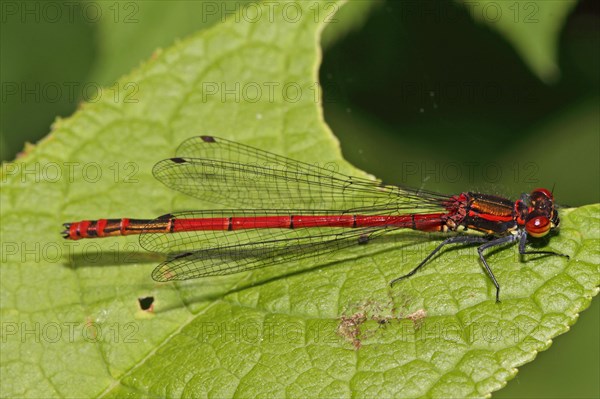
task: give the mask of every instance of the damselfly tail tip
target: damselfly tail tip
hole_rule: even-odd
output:
[[[64,236],[62,237],[66,239],[70,238],[70,231],[71,223],[63,223],[63,227],[66,229],[60,233]]]

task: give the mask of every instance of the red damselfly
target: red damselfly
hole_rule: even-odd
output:
[[[211,136],[189,138],[179,146],[175,157],[158,162],[153,169],[154,176],[168,187],[200,199],[226,204],[232,202],[245,209],[175,212],[150,220],[128,218],[89,220],[65,224],[64,238],[72,240],[139,234],[141,246],[149,251],[165,253],[170,256],[153,271],[152,276],[157,281],[185,280],[200,277],[232,274],[329,252],[354,245],[366,243],[388,232],[400,229],[410,229],[428,232],[457,232],[442,242],[419,264],[409,273],[393,280],[391,284],[413,275],[447,244],[481,244],[478,248],[479,257],[496,289],[496,301],[499,301],[500,286],[484,256],[486,249],[517,242],[520,255],[533,254],[569,256],[550,251],[526,251],[527,237],[544,237],[560,224],[552,193],[543,187],[522,195],[515,201],[488,194],[465,192],[455,195],[445,195],[434,192],[384,184],[378,181],[345,175],[334,170],[294,160],[224,139]],[[463,234],[470,230],[482,233],[478,235]]]

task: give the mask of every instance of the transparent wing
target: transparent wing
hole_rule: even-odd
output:
[[[394,186],[383,185],[378,181],[349,176],[336,172],[334,168],[327,168],[298,161],[224,139],[210,136],[198,136],[184,141],[177,150],[177,157],[161,161],[154,166],[153,173],[157,179],[171,188],[200,199],[216,203],[260,209],[272,208],[325,209],[340,209],[357,212],[366,209],[387,208],[393,206],[416,213],[425,213],[440,209],[447,196],[431,192]]]
[[[343,229],[339,227],[279,228],[229,230],[202,230],[167,233],[143,233],[140,238],[141,246],[151,251],[167,253],[171,258],[158,266],[152,274],[156,281],[183,280],[199,277],[231,274],[299,259],[314,258],[316,262],[322,260],[322,256],[346,247],[364,243],[402,226],[385,223],[386,216],[447,212],[444,206],[449,197],[440,194],[381,184],[377,181],[347,176],[331,169],[296,161],[255,148],[212,136],[201,136],[186,140],[177,151],[177,157],[161,161],[155,165],[153,172],[156,178],[171,188],[203,200],[247,208],[243,210],[196,211],[174,213],[168,216],[177,219],[279,216],[302,215],[324,215],[334,217],[352,214],[382,216],[384,221],[376,227]]]
[[[259,242],[248,242],[244,244],[229,246],[217,246],[197,251],[181,253],[162,263],[153,271],[152,276],[155,281],[185,280],[202,277],[226,275],[242,272],[302,259],[313,258],[314,264],[318,264],[325,260],[324,255],[348,247],[365,243],[395,228],[380,229],[370,228],[343,230],[338,229],[336,233],[323,231],[307,236],[300,236],[288,235],[287,237]]]

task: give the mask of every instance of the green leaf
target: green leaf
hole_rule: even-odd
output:
[[[94,2],[94,7],[89,8],[97,9],[100,17],[97,22],[97,41],[99,49],[99,56],[92,75],[92,80],[101,82],[110,83],[124,72],[136,66],[143,60],[150,56],[157,48],[168,46],[176,39],[181,39],[197,31],[211,26],[223,20],[228,16],[236,15],[236,10],[249,1],[242,1],[229,3],[200,0],[192,1],[129,1],[125,3],[114,3],[99,1]],[[238,18],[251,19],[251,9],[243,13],[238,13]]]
[[[472,2],[465,0],[459,0],[468,9],[469,13],[475,20],[485,24],[503,35],[533,72],[545,83],[555,83],[560,76],[560,70],[558,64],[558,43],[560,33],[569,13],[577,4],[576,0],[513,1],[509,2],[499,2],[491,0]]]
[[[2,239],[0,306],[2,322],[1,397],[178,396],[436,396],[483,396],[502,387],[520,365],[534,358],[537,351],[547,348],[553,336],[565,332],[598,291],[600,205],[562,210],[561,233],[547,242],[547,248],[571,254],[571,261],[553,257],[519,262],[515,247],[488,255],[502,288],[502,304],[494,304],[494,289],[480,267],[473,250],[450,251],[432,261],[418,274],[391,289],[386,284],[418,263],[439,242],[422,233],[402,232],[383,242],[357,247],[318,263],[307,260],[239,275],[166,284],[153,283],[149,273],[161,259],[140,250],[135,237],[68,242],[59,237],[61,222],[108,217],[150,217],[179,209],[209,209],[215,205],[191,199],[164,188],[150,176],[153,162],[171,156],[178,143],[193,135],[214,134],[309,162],[335,162],[342,172],[362,174],[343,161],[336,141],[323,121],[316,82],[320,53],[318,42],[325,21],[315,21],[310,7],[339,7],[339,3],[300,2],[302,17],[296,21],[281,16],[286,3],[277,3],[274,20],[264,19],[251,24],[229,20],[163,51],[68,119],[56,122],[53,134],[14,162],[3,165],[0,215]],[[138,310],[138,297],[154,296],[155,313]],[[263,88],[262,96],[253,97],[256,87]]]
[[[97,39],[99,54],[90,80],[110,84],[124,71],[134,67],[153,53],[156,49],[170,45],[175,40],[183,38],[198,30],[207,28],[222,21],[229,16],[240,22],[254,23],[262,16],[256,4],[248,0],[232,2],[217,2],[209,0],[182,1],[171,0],[167,1],[130,1],[126,3],[94,2],[95,6],[90,8],[98,10]],[[332,5],[324,7],[316,6],[307,10],[315,20],[328,18],[329,22],[323,34],[322,45],[327,47],[352,30],[362,26],[368,16],[370,10],[383,4],[382,0],[350,2],[342,8]],[[292,18],[291,9],[288,9]]]

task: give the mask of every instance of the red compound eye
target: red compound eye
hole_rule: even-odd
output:
[[[533,190],[531,194],[532,197],[538,197],[541,195],[540,194],[544,196],[549,199],[553,199],[553,197],[552,193],[548,190],[544,188],[538,188],[534,190]]]
[[[545,236],[550,231],[551,227],[551,223],[548,217],[543,216],[539,216],[531,219],[527,221],[525,227],[529,235],[536,238]]]

